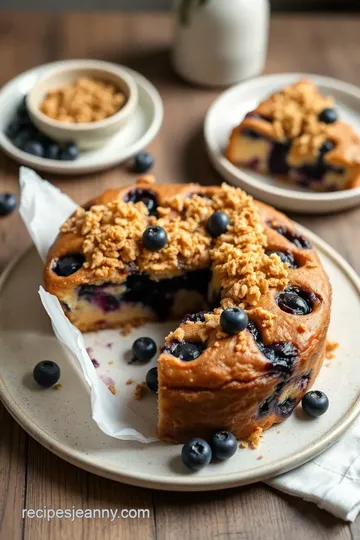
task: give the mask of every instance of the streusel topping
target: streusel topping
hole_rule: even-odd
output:
[[[103,205],[92,206],[88,211],[80,207],[61,229],[61,233],[74,233],[83,236],[83,252],[86,258],[85,267],[93,270],[96,278],[123,282],[129,263],[156,279],[176,276],[186,271],[212,266],[214,277],[221,283],[224,307],[235,305],[245,308],[256,305],[270,287],[286,287],[288,280],[287,267],[275,253],[269,256],[265,253],[267,240],[260,216],[252,198],[240,189],[224,184],[211,198],[194,194],[190,197],[177,196],[167,199],[157,210],[160,217],[150,216],[143,202],[132,203],[119,200]],[[159,251],[149,251],[142,246],[142,235],[146,227],[157,224],[166,230],[168,241],[165,247]],[[220,210],[226,212],[231,223],[225,234],[213,240],[206,230],[207,221],[213,212]]]

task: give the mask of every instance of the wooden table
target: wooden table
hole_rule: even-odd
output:
[[[0,540],[69,540],[94,540],[152,538],[163,540],[182,538],[232,540],[239,539],[294,540],[306,538],[310,540],[360,539],[360,519],[353,525],[345,524],[312,504],[277,492],[261,484],[213,493],[168,493],[131,487],[102,479],[82,471],[57,458],[29,437],[0,405]],[[96,14],[49,14],[1,13],[0,18],[0,85],[22,71],[42,63],[70,57],[98,58],[126,64],[146,75],[158,88],[164,101],[165,117],[161,132],[150,147],[156,158],[155,173],[159,181],[218,183],[221,179],[212,169],[207,159],[202,138],[202,123],[204,114],[219,92],[188,86],[171,71],[168,48],[171,42],[171,18],[166,14],[124,15],[118,13]],[[302,71],[331,75],[360,85],[360,17],[354,16],[275,15],[272,20],[269,54],[265,72]],[[309,227],[335,248],[360,272],[360,253],[355,241],[355,234],[359,239],[360,213],[359,209],[335,215],[315,217],[293,216],[300,222]],[[22,519],[22,508],[150,508],[151,519],[124,520],[111,522],[107,520],[56,520]],[[124,184],[135,179],[123,165],[103,173],[73,178],[50,177],[56,185],[80,202],[107,187]],[[0,221],[0,267],[4,266],[10,259],[31,244],[19,215],[15,214]],[[18,165],[0,154],[0,191],[17,191]]]

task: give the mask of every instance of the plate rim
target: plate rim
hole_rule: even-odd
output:
[[[203,130],[206,147],[209,156],[213,164],[220,174],[224,174],[229,178],[235,178],[239,180],[259,192],[263,192],[269,195],[280,197],[283,201],[319,202],[346,201],[354,199],[360,201],[360,186],[352,189],[328,193],[321,193],[292,190],[282,187],[272,185],[255,178],[249,173],[244,170],[240,169],[228,161],[224,155],[220,152],[211,128],[211,123],[216,110],[221,102],[227,100],[229,95],[238,91],[243,88],[262,87],[268,83],[279,82],[279,84],[289,84],[289,79],[310,78],[317,84],[330,86],[337,90],[344,92],[359,101],[359,112],[360,110],[360,87],[350,83],[345,82],[335,78],[316,74],[297,72],[287,72],[274,74],[264,75],[248,80],[239,83],[229,88],[223,92],[212,102],[206,114],[204,121]]]
[[[153,474],[139,473],[115,465],[108,461],[91,457],[85,453],[66,445],[49,434],[32,419],[26,413],[16,402],[7,387],[0,372],[0,397],[1,401],[10,414],[25,431],[43,446],[62,459],[88,472],[113,480],[140,487],[171,491],[208,491],[226,489],[265,480],[284,473],[304,464],[323,452],[338,440],[360,414],[360,392],[351,407],[339,422],[328,431],[325,437],[316,442],[311,444],[299,454],[293,454],[272,464],[256,466],[246,473],[223,473],[214,479],[214,475],[197,477],[192,475],[177,477],[176,474],[164,475],[158,481]],[[316,248],[330,258],[341,270],[351,282],[360,296],[360,278],[347,261],[333,248],[319,237],[298,223],[294,222],[296,227],[310,238]],[[8,263],[0,277],[0,295],[12,271],[31,250],[36,250],[31,246]]]
[[[110,168],[130,158],[136,153],[146,147],[157,135],[162,125],[164,116],[164,108],[162,99],[159,92],[152,82],[143,75],[125,65],[99,60],[95,60],[99,63],[109,67],[114,66],[123,68],[134,78],[137,85],[144,91],[151,100],[154,108],[154,113],[150,126],[142,137],[130,146],[134,149],[126,156],[109,160],[105,163],[84,164],[74,161],[67,163],[31,156],[16,148],[12,143],[7,141],[4,131],[0,129],[0,147],[3,152],[17,163],[34,168],[39,171],[48,172],[61,175],[73,175],[91,173],[102,171]],[[0,88],[0,96],[15,84],[19,84],[19,81],[23,78],[30,75],[34,72],[46,71],[64,65],[70,65],[77,62],[86,62],[86,59],[75,58],[51,62],[39,65],[18,74]]]

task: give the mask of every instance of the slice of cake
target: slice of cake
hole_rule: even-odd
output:
[[[138,185],[109,190],[79,209],[64,225],[48,255],[44,277],[46,290],[58,297],[68,318],[82,331],[141,324],[144,320],[184,319],[166,339],[158,361],[158,435],[163,440],[182,442],[193,436],[206,437],[217,430],[228,429],[238,438],[252,436],[287,418],[313,383],[323,362],[331,303],[331,287],[321,263],[309,240],[297,232],[292,222],[271,207],[257,202],[241,190],[224,184],[220,187],[204,187],[193,184],[151,185],[140,179]],[[227,317],[237,314],[241,319],[223,326],[224,312]]]
[[[248,113],[242,122],[232,130],[226,151],[226,158],[236,166],[247,168],[266,174],[270,174],[290,182],[318,191],[336,191],[360,186],[360,140],[352,126],[340,120],[332,97],[324,97],[310,80],[301,80],[278,92],[261,102],[256,109]]]

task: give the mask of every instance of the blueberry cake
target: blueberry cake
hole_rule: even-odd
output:
[[[292,183],[318,191],[336,191],[360,186],[360,139],[351,126],[339,119],[333,98],[323,96],[310,80],[302,80],[274,94],[260,103],[256,109],[248,113],[240,124],[232,130],[226,151],[226,158],[236,166],[248,168],[266,174],[270,174]]]
[[[331,287],[320,261],[309,240],[296,230],[292,222],[272,208],[254,200],[241,190],[224,184],[220,187],[203,187],[196,185],[153,185],[148,177],[143,177],[133,186],[109,190],[76,211],[64,225],[49,253],[45,269],[45,288],[58,297],[68,318],[82,331],[142,324],[145,320],[182,319],[182,323],[165,339],[158,362],[158,435],[163,440],[181,442],[193,437],[206,437],[220,429],[228,429],[238,438],[246,438],[287,418],[314,381],[323,362],[331,301]],[[226,331],[220,321],[225,311],[240,308],[247,314],[246,322],[241,332]]]

